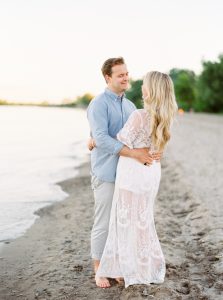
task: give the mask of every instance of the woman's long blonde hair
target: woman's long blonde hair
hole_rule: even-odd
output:
[[[177,111],[177,105],[174,92],[174,88],[173,83],[170,77],[166,74],[157,71],[153,71],[147,73],[143,81],[143,88],[147,95],[144,99],[144,108],[149,112],[150,118],[150,134],[153,147],[157,150],[162,151],[170,138],[170,128],[174,117]]]

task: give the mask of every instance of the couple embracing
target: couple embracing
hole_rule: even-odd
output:
[[[102,71],[107,87],[103,93],[93,99],[90,104],[87,112],[92,138],[89,142],[91,154],[92,190],[93,188],[95,202],[94,221],[91,234],[91,254],[94,266],[96,285],[102,288],[110,287],[109,278],[114,278],[119,282],[124,279],[125,287],[135,284],[163,283],[165,275],[165,259],[157,235],[154,222],[154,202],[158,191],[161,174],[160,157],[170,137],[170,127],[177,109],[172,80],[168,75],[160,72],[149,72],[145,75],[142,86],[144,109],[136,109],[135,105],[125,97],[124,93],[128,87],[129,77],[127,68],[123,57],[106,59],[102,67]]]

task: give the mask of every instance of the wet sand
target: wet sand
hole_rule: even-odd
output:
[[[112,281],[112,287],[108,289],[100,289],[95,286],[90,256],[90,234],[93,218],[93,195],[90,187],[89,162],[81,166],[79,176],[61,183],[63,189],[69,193],[69,197],[64,201],[42,209],[37,212],[40,217],[25,235],[5,245],[0,251],[0,300],[17,299],[73,299],[77,300],[88,299],[96,300],[113,299],[180,299],[211,299],[215,300],[223,299],[223,189],[222,181],[223,167],[223,117],[219,116],[203,114],[186,114],[178,117],[178,121],[174,127],[172,139],[162,161],[162,178],[160,188],[156,202],[155,211],[156,228],[166,260],[167,268],[165,282],[160,285],[143,285],[131,286],[127,288]]]

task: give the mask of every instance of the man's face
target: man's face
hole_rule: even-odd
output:
[[[112,72],[111,76],[106,76],[106,80],[109,88],[113,91],[118,94],[123,93],[126,89],[127,91],[129,81],[129,77],[127,68],[125,64],[121,64],[123,65],[116,65],[112,67]]]

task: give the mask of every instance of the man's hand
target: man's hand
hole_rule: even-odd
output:
[[[96,148],[96,144],[93,138],[89,138],[87,144],[88,149],[91,151],[92,151],[95,146]]]
[[[158,152],[153,152],[152,154],[153,160],[158,161],[156,162],[160,162],[161,158],[162,158],[163,152],[160,152],[156,151]]]
[[[148,148],[130,149],[126,146],[124,146],[119,153],[119,155],[133,158],[137,160],[141,163],[145,165],[151,165],[155,159],[155,161],[160,161],[160,160],[162,156],[162,152],[154,152],[150,153],[149,151],[150,149]]]
[[[132,157],[139,161],[141,163],[145,165],[151,165],[153,162],[153,156],[150,152],[149,154],[149,148],[142,148],[138,149],[133,149],[131,150],[132,154]]]

